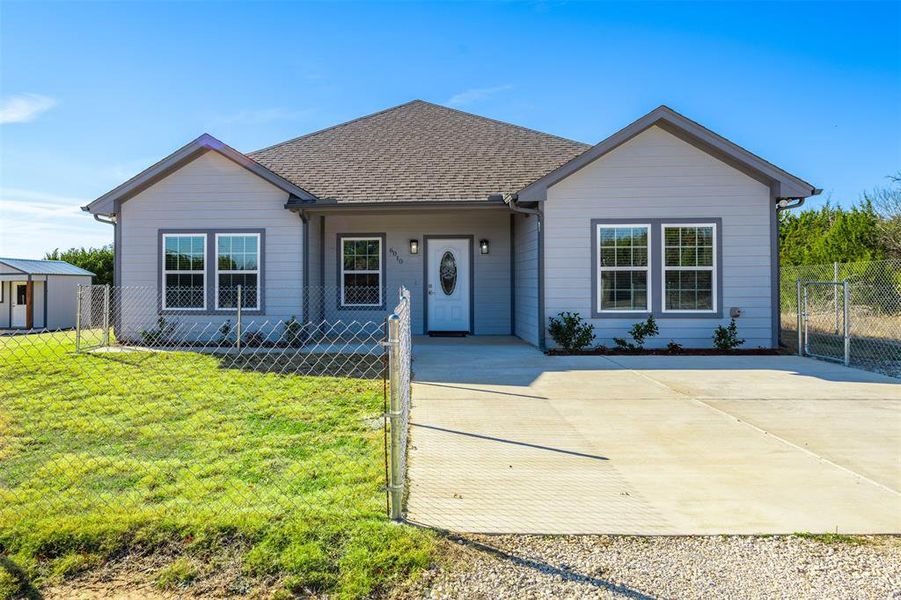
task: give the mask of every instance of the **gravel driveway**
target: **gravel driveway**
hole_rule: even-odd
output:
[[[507,598],[626,598],[640,600],[654,598],[759,598],[826,599],[901,598],[901,538],[888,536],[854,538],[827,542],[795,536],[752,537],[736,536],[727,537],[531,536],[485,536],[471,535],[449,541],[445,564],[428,572],[414,589],[406,590],[405,597],[486,599]]]

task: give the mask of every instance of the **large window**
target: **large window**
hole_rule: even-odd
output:
[[[597,310],[601,312],[650,312],[650,297],[648,285],[649,266],[649,225],[598,225],[598,264],[597,291],[598,303]]]
[[[716,310],[716,233],[714,224],[690,224],[668,225],[664,224],[662,228],[663,246],[663,277],[664,281],[663,304],[663,312],[712,312]]]
[[[341,237],[341,302],[342,306],[380,306],[382,295],[382,239],[378,237]]]
[[[259,309],[259,294],[260,234],[237,234],[216,234],[216,310],[237,308],[237,289],[241,286],[241,301],[242,309],[253,310]]]
[[[201,310],[206,308],[205,286],[206,282],[205,260],[206,252],[206,235],[189,233],[163,234],[163,267],[162,272],[164,291],[162,301],[164,309]]]

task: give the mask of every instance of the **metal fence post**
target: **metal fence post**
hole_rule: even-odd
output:
[[[804,322],[802,311],[803,311],[802,302],[802,284],[800,279],[796,279],[796,294],[797,312],[796,316],[797,322],[797,352],[799,356],[804,356],[803,347],[802,327]]]
[[[102,338],[104,347],[109,346],[110,306],[110,284],[104,285],[103,308],[103,320],[102,324],[103,330]]]
[[[839,277],[839,262],[833,262],[833,282],[836,284],[833,289],[835,321],[835,335],[839,333],[840,316],[839,303],[839,293],[838,289]]]
[[[400,358],[399,353],[400,335],[400,318],[397,314],[393,314],[388,317],[388,356],[389,398],[390,452],[389,456],[390,466],[389,492],[391,500],[390,512],[392,520],[402,520],[403,475],[401,465],[402,441],[402,411],[400,389]]]
[[[850,335],[850,289],[848,280],[844,280],[842,283],[843,293],[843,315],[844,319],[843,328],[844,354],[844,365],[849,367],[850,363],[851,340]]]
[[[804,308],[803,331],[803,355],[809,355],[809,349],[808,345],[809,341],[809,320],[806,313],[808,305],[808,287],[804,285],[803,292],[803,304]]]
[[[237,288],[236,311],[236,347],[240,352],[242,335],[242,320],[241,322],[242,314],[242,286],[238,284]]]
[[[81,330],[82,300],[82,285],[78,284],[76,288],[76,321],[75,326],[76,330],[75,341],[75,352],[80,354]]]

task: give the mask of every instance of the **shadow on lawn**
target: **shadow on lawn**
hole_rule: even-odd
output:
[[[381,354],[353,353],[285,353],[248,350],[228,353],[218,353],[204,352],[189,348],[177,352],[148,350],[136,350],[116,352],[91,352],[84,354],[92,359],[111,362],[140,369],[148,367],[158,370],[161,361],[169,359],[178,361],[183,360],[185,354],[193,354],[198,357],[208,357],[216,360],[220,369],[291,376],[310,376],[343,377],[365,379],[382,379],[386,368],[386,357]]]
[[[11,575],[18,585],[18,589],[13,597],[20,597],[32,600],[37,600],[45,598],[30,582],[27,575],[19,565],[5,556],[0,555],[0,569],[4,570]]]

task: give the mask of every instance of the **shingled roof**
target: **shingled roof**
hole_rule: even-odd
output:
[[[317,197],[317,203],[473,201],[486,201],[489,195],[516,192],[587,150],[590,145],[418,100],[303,136],[248,154],[250,158]]]

